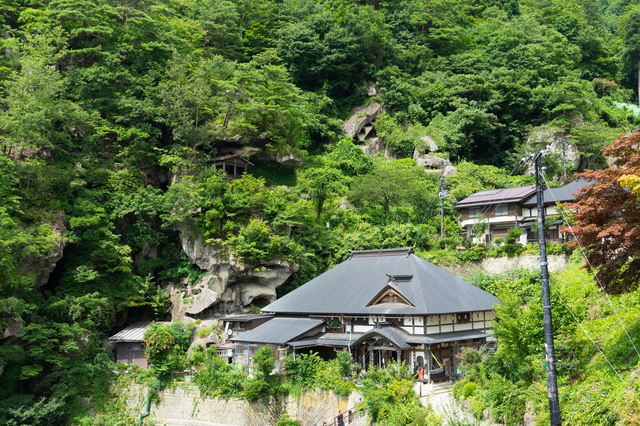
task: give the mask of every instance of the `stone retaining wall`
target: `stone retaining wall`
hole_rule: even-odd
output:
[[[344,411],[355,406],[361,397],[358,392],[354,392],[348,397],[339,396],[331,392],[318,390],[306,393],[298,398],[291,396],[283,398],[279,403],[275,398],[268,398],[266,403],[261,400],[253,402],[237,399],[229,399],[202,397],[197,387],[189,384],[181,384],[174,389],[167,389],[160,393],[160,402],[151,406],[151,415],[147,418],[157,425],[176,426],[265,426],[274,425],[285,412],[292,418],[298,420],[302,426],[322,425],[325,421],[329,424],[333,424],[333,417],[337,415],[339,410]],[[148,388],[142,385],[132,384],[123,393],[131,414],[138,416],[145,411]]]
[[[469,262],[461,265],[445,266],[440,266],[444,269],[464,279],[469,279],[481,271],[487,274],[491,275],[504,273],[509,270],[516,269],[528,269],[535,270],[539,269],[539,255],[535,254],[521,254],[523,255],[512,257],[486,258],[481,262]],[[561,271],[566,267],[568,260],[568,256],[564,255],[548,255],[547,258],[549,273],[555,273]]]

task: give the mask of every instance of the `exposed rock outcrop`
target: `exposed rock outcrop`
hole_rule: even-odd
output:
[[[292,168],[296,167],[300,167],[303,163],[302,157],[291,154],[283,154],[277,153],[273,155],[272,154],[271,158],[278,163],[286,167]]]
[[[360,145],[364,153],[372,157],[376,156],[379,152],[383,152],[386,159],[389,160],[390,158],[389,150],[382,142],[379,138],[375,137],[369,141],[366,145]]]
[[[444,162],[444,173],[445,177],[451,176],[457,173],[457,169],[453,166],[448,159],[444,159],[440,157],[432,156],[426,154],[422,154],[416,149],[414,152],[413,158],[417,165],[424,168],[428,172],[440,172],[442,164],[440,163]]]
[[[568,138],[561,129],[555,128],[545,128],[532,133],[526,143],[533,146],[529,151],[533,152],[539,151],[549,144],[553,153],[562,156],[563,144],[563,139]],[[566,140],[565,151],[566,165],[578,168],[581,166],[583,159],[577,145],[569,143],[570,142]],[[534,174],[534,167],[532,164],[525,173],[528,174]]]
[[[276,288],[283,284],[290,275],[297,270],[297,265],[290,265],[287,261],[278,259],[265,260],[257,265],[248,265],[238,261],[232,254],[225,255],[219,250],[209,245],[204,245],[200,236],[194,234],[189,226],[182,224],[178,227],[180,242],[191,263],[208,272],[195,283],[188,285],[186,292],[182,297],[187,299],[183,312],[189,315],[196,315],[210,309],[223,313],[232,312],[247,307],[257,299],[261,302],[272,303],[276,298]],[[180,309],[173,314],[180,317]],[[175,300],[174,305],[179,301]]]
[[[437,145],[433,139],[428,135],[426,135],[419,138],[424,142],[425,148],[426,148],[431,152],[439,151]]]
[[[3,345],[14,340],[20,336],[20,331],[24,328],[24,324],[21,318],[18,317],[11,320],[11,321],[3,331],[1,341]]]
[[[63,239],[66,228],[63,223],[64,215],[62,214],[56,218],[52,224],[52,231],[56,238],[54,248],[47,254],[39,258],[30,258],[22,259],[22,264],[20,268],[21,275],[33,275],[35,278],[35,284],[39,286],[45,285],[48,281],[50,275],[56,264],[63,256],[64,248],[67,242]]]
[[[364,143],[367,141],[371,140],[376,136],[375,131],[375,118],[384,110],[381,104],[377,102],[372,102],[368,105],[364,105],[354,109],[350,118],[343,122],[342,129],[345,136],[353,137],[357,142]]]

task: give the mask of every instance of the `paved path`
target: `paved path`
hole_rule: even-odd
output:
[[[460,404],[458,404],[452,394],[453,382],[430,385],[423,384],[420,391],[420,383],[417,383],[414,389],[418,395],[423,395],[420,399],[423,405],[430,405],[436,413],[443,415],[445,420],[453,421],[453,424],[476,425],[480,424],[470,413],[466,412]]]

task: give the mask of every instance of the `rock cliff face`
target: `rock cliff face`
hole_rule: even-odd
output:
[[[425,154],[421,154],[417,149],[414,152],[413,158],[417,165],[424,168],[428,172],[440,172],[441,168],[441,162],[445,163],[444,164],[444,173],[445,177],[451,176],[457,173],[457,169],[453,166],[448,159],[444,159],[440,157],[433,156]]]
[[[56,237],[55,246],[48,254],[39,258],[31,259],[22,259],[22,265],[20,270],[23,275],[31,275],[35,276],[35,285],[42,286],[46,284],[52,271],[55,267],[56,263],[63,257],[63,253],[66,242],[64,239],[64,235],[66,228],[63,223],[63,216],[60,216],[52,225],[52,231]]]
[[[204,245],[201,237],[194,234],[189,226],[183,224],[178,227],[181,244],[191,263],[208,272],[194,284],[188,286],[186,294],[188,302],[184,308],[186,314],[196,315],[208,310],[212,310],[222,313],[232,312],[244,308],[257,301],[264,303],[270,303],[276,300],[276,288],[283,284],[290,275],[297,270],[297,265],[291,265],[286,261],[277,259],[266,260],[258,265],[248,266],[239,261],[232,255],[225,255],[218,250],[209,245]]]

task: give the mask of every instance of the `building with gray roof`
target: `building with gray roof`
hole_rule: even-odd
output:
[[[457,367],[455,356],[463,346],[476,346],[486,341],[491,320],[495,318],[493,308],[499,301],[496,297],[415,255],[411,248],[380,250],[354,251],[350,258],[262,309],[263,313],[272,314],[275,318],[253,329],[230,339],[236,343],[236,352],[250,355],[242,360],[250,363],[251,349],[269,343],[286,352],[317,352],[324,358],[334,358],[336,351],[348,348],[360,364],[366,367],[373,365],[386,366],[391,359],[407,362],[414,369],[424,369],[428,378],[431,369],[445,377],[450,377]]]
[[[116,359],[118,363],[136,364],[142,368],[146,369],[148,365],[143,346],[144,336],[152,321],[138,321],[123,329],[108,339],[116,344]],[[158,323],[169,324],[166,322],[156,322]]]
[[[483,243],[488,245],[498,238],[505,239],[510,228],[519,228],[523,231],[519,242],[523,244],[532,243],[537,243],[538,238],[537,233],[531,231],[531,226],[537,219],[537,198],[534,185],[519,187],[479,191],[455,204],[460,213],[460,226],[466,230],[467,238],[475,243]],[[571,202],[576,198],[573,194],[580,192],[580,188],[590,185],[592,183],[578,179],[560,188],[549,188],[543,191],[543,195],[546,217],[558,216],[557,204]],[[568,237],[560,232],[562,221],[559,216],[545,231],[549,242],[564,242]],[[488,225],[482,235],[474,235],[472,229],[478,222],[484,222]]]

